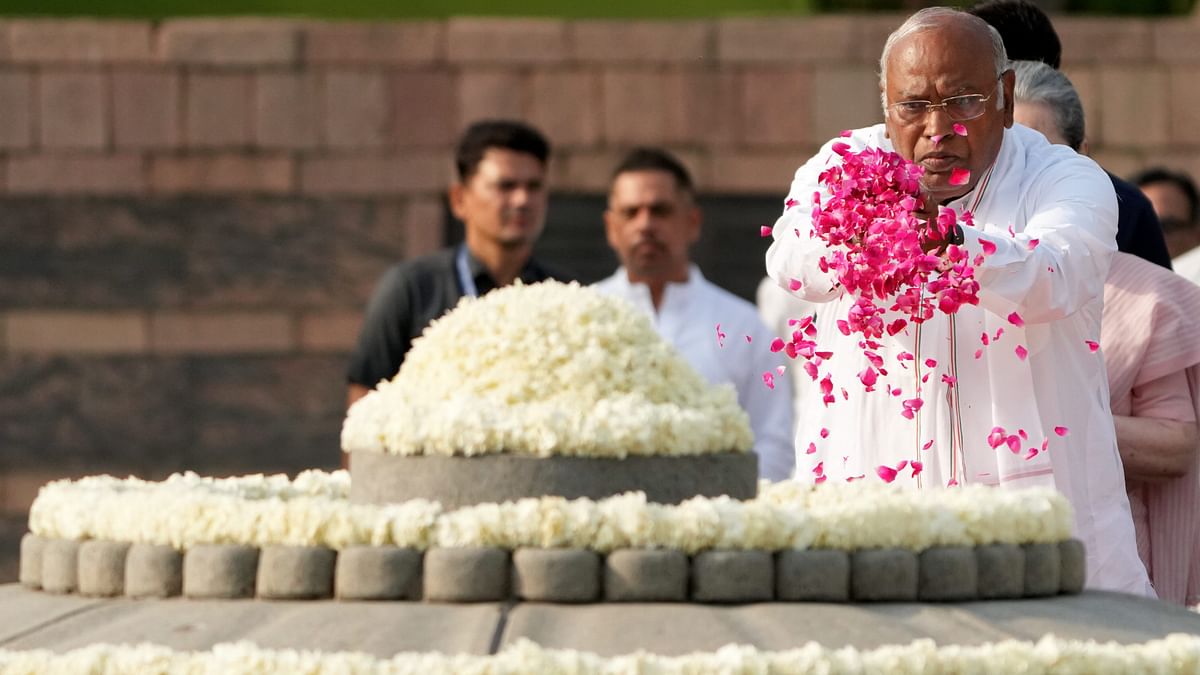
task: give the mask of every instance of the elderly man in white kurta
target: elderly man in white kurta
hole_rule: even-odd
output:
[[[607,240],[623,263],[614,275],[596,284],[597,291],[626,299],[652,319],[658,333],[677,348],[690,364],[711,382],[733,384],[740,406],[748,413],[754,436],[760,476],[772,480],[790,478],[794,464],[792,437],[791,383],[775,369],[782,361],[768,350],[772,338],[753,305],[707,281],[689,258],[689,248],[700,236],[701,213],[694,202],[690,176],[679,161],[659,149],[634,150],[616,169],[605,218]]]
[[[868,392],[855,377],[869,364],[856,335],[843,336],[835,325],[854,301],[817,262],[830,249],[812,233],[810,210],[820,172],[840,159],[829,143],[796,173],[785,212],[774,227],[767,272],[783,287],[796,286],[803,299],[825,303],[816,312],[819,344],[834,353],[823,365],[838,389],[835,402],[822,406],[822,392],[800,392],[808,404],[798,421],[797,448],[816,441],[817,451],[798,462],[797,476],[807,476],[819,462],[827,481],[887,475],[904,461],[920,463],[897,472],[895,482],[921,488],[980,482],[1009,488],[1049,484],[1065,494],[1075,510],[1076,533],[1087,545],[1088,586],[1148,595],[1152,592],[1137,553],[1112,420],[1103,361],[1094,346],[1099,337],[1103,286],[1114,250],[1117,212],[1112,184],[1098,165],[1065,147],[1049,145],[1039,133],[1012,124],[1013,77],[999,35],[979,19],[955,10],[935,8],[918,12],[888,38],[881,62],[885,124],[854,131],[844,141],[853,153],[868,147],[892,150],[922,166],[927,215],[939,205],[974,213],[974,225],[960,228],[970,259],[984,255],[974,274],[980,286],[978,305],[965,305],[952,317],[937,311],[931,320],[879,340],[887,372]],[[901,414],[900,400],[918,392],[925,404],[909,417]],[[997,426],[1016,443],[996,442]]]

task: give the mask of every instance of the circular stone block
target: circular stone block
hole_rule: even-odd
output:
[[[41,589],[41,572],[44,547],[47,540],[31,533],[27,533],[21,538],[20,549],[19,574],[18,579],[20,584],[31,589]]]
[[[978,595],[978,564],[974,547],[933,547],[921,552],[919,558],[918,598],[922,601],[958,601],[975,599]]]
[[[1025,597],[1040,597],[1054,595],[1059,592],[1061,575],[1061,560],[1058,543],[1037,543],[1023,545],[1025,560],[1024,593]]]
[[[774,573],[775,564],[771,552],[756,550],[714,550],[699,553],[692,558],[692,600],[700,602],[729,603],[744,603],[769,601],[773,598],[775,582]]]
[[[918,559],[913,551],[895,548],[855,550],[851,556],[851,592],[853,599],[861,601],[912,601],[917,599],[918,585]]]
[[[183,567],[184,555],[170,546],[140,543],[135,543],[130,548],[125,557],[125,596],[133,598],[155,597],[157,598],[179,596],[182,592],[183,584]]]
[[[845,551],[835,550],[792,549],[782,551],[777,555],[776,568],[777,598],[781,601],[845,602],[850,599],[851,558]]]
[[[78,589],[81,595],[97,597],[113,597],[122,595],[124,591],[125,568],[127,553],[131,546],[130,542],[123,542],[99,540],[89,540],[81,543],[78,556]]]
[[[682,602],[687,599],[689,569],[688,556],[679,550],[646,549],[621,549],[609,553],[605,560],[604,590],[606,601],[633,601],[637,602],[668,601]]]
[[[603,458],[569,457],[534,457],[500,454],[465,457],[427,456],[402,456],[356,450],[351,456],[351,501],[358,503],[392,503],[421,498],[438,501],[448,510],[483,503],[496,503],[546,495],[598,499],[631,491],[644,491],[649,502],[671,504],[697,496],[729,496],[738,500],[752,499],[757,493],[757,456],[753,453],[722,453],[698,456]]]
[[[42,554],[41,582],[43,590],[53,593],[72,593],[78,588],[78,553],[80,542],[75,540],[50,539],[45,542]]]
[[[185,596],[195,598],[249,598],[254,596],[257,567],[260,553],[258,548],[244,545],[199,545],[188,550],[184,557],[183,592]]]
[[[339,551],[336,564],[335,583],[336,597],[346,600],[417,600],[421,599],[422,553],[415,549],[386,546],[354,546]]]
[[[1069,539],[1059,543],[1059,551],[1061,563],[1060,582],[1060,592],[1066,594],[1078,594],[1083,591],[1086,580],[1086,549],[1083,541],[1076,539]]]
[[[582,549],[560,549],[520,548],[513,553],[513,589],[516,596],[525,600],[563,603],[576,602],[593,602],[600,596],[601,558],[596,552]]]
[[[508,597],[509,572],[509,551],[500,548],[482,547],[478,548],[433,548],[425,553],[423,578],[425,599],[430,601],[451,602],[482,602],[503,600]]]
[[[260,552],[256,582],[257,597],[268,599],[311,599],[332,597],[333,593],[336,551],[325,547],[273,545],[264,547]]]
[[[989,544],[975,547],[978,572],[978,598],[983,599],[1013,599],[1022,597],[1024,593],[1025,575],[1025,557],[1023,549],[1019,546],[1011,544]]]

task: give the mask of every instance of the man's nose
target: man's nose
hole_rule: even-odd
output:
[[[954,121],[947,112],[944,106],[931,107],[926,114],[926,118],[925,123],[927,136],[944,135],[952,132]]]

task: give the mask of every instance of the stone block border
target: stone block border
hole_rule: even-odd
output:
[[[1081,593],[1085,576],[1083,548],[1078,539],[1049,544],[930,548],[917,554],[907,549],[881,548],[848,552],[824,549],[772,551],[714,550],[690,556],[676,550],[620,549],[607,554],[571,549],[436,548],[424,551],[394,547],[353,547],[340,551],[322,547],[214,545],[197,546],[181,553],[165,546],[91,540],[82,542],[27,535],[21,546],[21,584],[54,593],[80,593],[94,596],[228,598],[365,600],[370,601],[491,602],[519,599],[559,603],[642,601],[717,603],[786,602],[861,602],[962,601]]]

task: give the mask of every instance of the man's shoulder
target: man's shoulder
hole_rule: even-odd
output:
[[[394,263],[385,274],[385,278],[393,281],[410,283],[417,282],[451,273],[454,269],[455,256],[456,248],[446,248],[440,250]]]

